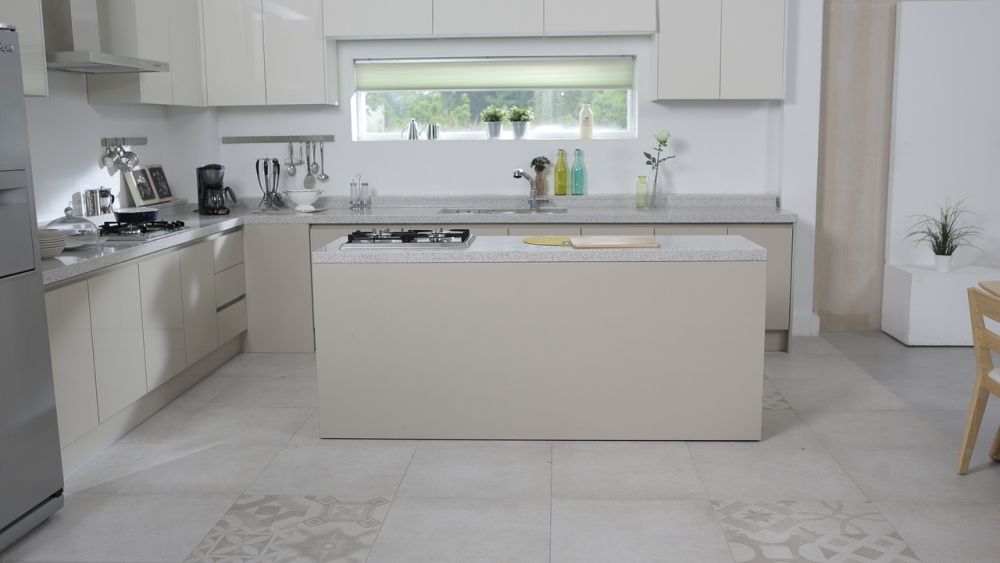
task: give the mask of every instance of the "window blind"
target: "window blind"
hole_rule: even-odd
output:
[[[495,59],[384,60],[355,60],[356,90],[361,91],[453,90],[555,89],[607,89],[632,88],[635,57],[627,56],[602,57]]]

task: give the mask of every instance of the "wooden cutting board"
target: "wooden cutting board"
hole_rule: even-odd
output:
[[[571,246],[570,236],[537,236],[533,237],[528,237],[523,239],[524,243],[533,245],[550,246]]]
[[[573,237],[569,240],[574,248],[589,249],[632,248],[646,248],[651,249],[660,248],[660,244],[654,238],[646,236],[584,236],[582,237]]]

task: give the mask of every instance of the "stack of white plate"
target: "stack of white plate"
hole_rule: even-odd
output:
[[[38,229],[38,235],[41,258],[52,258],[62,253],[66,245],[65,235],[61,231],[54,229]]]

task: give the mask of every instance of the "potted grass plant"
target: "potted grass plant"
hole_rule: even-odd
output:
[[[976,227],[965,224],[964,217],[968,212],[964,205],[964,200],[956,203],[946,200],[945,205],[939,206],[937,215],[921,215],[916,217],[916,221],[907,237],[915,240],[916,244],[927,243],[935,255],[935,269],[939,272],[950,272],[953,253],[963,246],[974,246],[972,241],[983,236],[981,230]]]
[[[507,109],[503,107],[498,107],[491,104],[482,110],[480,114],[480,121],[486,124],[488,139],[498,139],[502,133],[503,123],[509,120],[509,113]]]
[[[515,139],[520,139],[525,138],[529,124],[534,118],[533,108],[529,107],[522,107],[512,106],[509,111],[509,118],[511,122],[513,133]]]

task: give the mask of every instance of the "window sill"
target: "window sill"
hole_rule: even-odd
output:
[[[577,141],[582,140],[579,136],[571,135],[531,135],[516,140],[512,134],[505,133],[497,139],[488,139],[485,134],[475,133],[454,133],[440,136],[436,141],[484,141],[488,142],[507,141],[525,142],[538,141]],[[352,139],[359,142],[409,142],[409,140],[393,134],[374,134]],[[597,141],[637,139],[637,135],[633,132],[624,131],[619,133],[607,133],[596,135],[590,140]],[[429,140],[421,136],[420,141]]]

